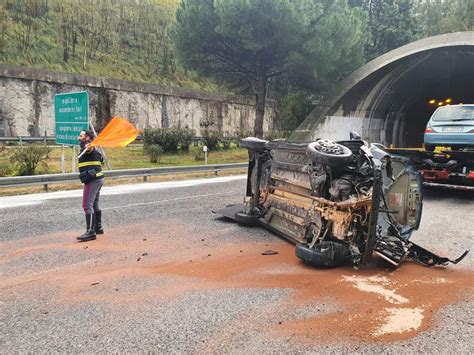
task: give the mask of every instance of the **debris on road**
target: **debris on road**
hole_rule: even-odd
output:
[[[277,255],[278,253],[278,251],[271,250],[267,250],[263,252],[262,251],[261,255]]]

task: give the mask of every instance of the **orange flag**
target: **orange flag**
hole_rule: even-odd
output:
[[[97,146],[113,148],[124,147],[133,142],[141,131],[137,129],[125,118],[113,117],[109,123],[91,143],[91,146]]]

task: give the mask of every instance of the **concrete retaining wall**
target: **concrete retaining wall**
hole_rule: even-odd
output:
[[[253,131],[255,116],[255,102],[247,98],[235,96],[225,96],[157,85],[83,76],[0,64],[0,136],[37,136],[45,134],[54,136],[54,95],[58,93],[84,91],[89,92],[89,116],[96,129],[102,129],[112,116],[126,117],[140,129],[151,127],[156,128],[190,127],[198,137],[206,127],[230,134]],[[264,123],[264,131],[272,130],[274,117],[276,113],[274,101],[268,101]]]

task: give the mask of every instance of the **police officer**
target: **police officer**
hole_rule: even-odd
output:
[[[104,176],[101,167],[103,160],[102,154],[96,149],[90,145],[93,135],[91,131],[86,130],[81,132],[78,138],[81,148],[79,156],[79,172],[80,180],[84,183],[82,208],[84,209],[86,221],[86,232],[76,239],[80,241],[88,241],[96,239],[96,234],[103,234],[102,222],[101,218],[102,214],[99,203],[100,190],[103,184]]]

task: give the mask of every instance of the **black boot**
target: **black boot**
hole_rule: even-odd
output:
[[[85,215],[86,219],[86,223],[87,227],[86,232],[82,235],[76,238],[78,240],[82,242],[85,241],[95,240],[96,239],[96,235],[94,227],[94,214],[87,214]]]
[[[103,230],[101,218],[102,216],[102,212],[100,211],[95,211],[94,216],[95,214],[95,233],[98,234],[104,234],[104,230]]]

